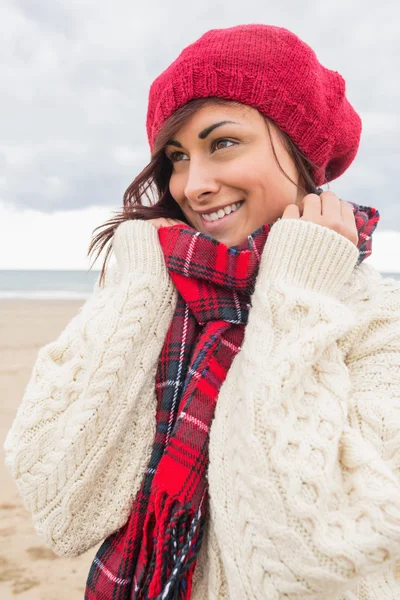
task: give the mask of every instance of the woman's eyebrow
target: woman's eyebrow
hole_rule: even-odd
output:
[[[204,129],[198,134],[198,138],[200,139],[204,139],[216,128],[226,124],[233,124],[240,125],[240,123],[228,120],[224,120],[224,121],[219,122],[209,126]],[[175,140],[171,140],[165,145],[173,145],[182,148],[182,144],[179,142]]]

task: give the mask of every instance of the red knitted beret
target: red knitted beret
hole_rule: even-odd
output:
[[[355,158],[359,146],[362,125],[360,117],[346,98],[344,78],[336,71],[330,70],[319,63],[314,50],[286,28],[260,24],[250,24],[211,30],[183,50],[176,60],[154,80],[150,88],[146,126],[149,143],[152,153],[156,138],[165,121],[180,107],[195,98],[216,97],[237,101],[255,108],[270,119],[282,130],[287,133],[297,146],[318,168],[312,172],[317,186],[335,179],[345,171]]]

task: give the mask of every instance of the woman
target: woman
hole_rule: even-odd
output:
[[[399,410],[400,380],[400,287],[394,280],[387,280],[363,261],[371,252],[371,236],[379,219],[379,211],[340,200],[334,193],[316,187],[337,178],[351,165],[359,147],[361,120],[346,98],[343,77],[321,65],[312,49],[286,29],[263,25],[248,25],[209,31],[187,48],[151,85],[146,126],[153,159],[126,191],[123,210],[93,241],[91,250],[112,240],[117,264],[103,270],[92,295],[56,341],[41,349],[19,410],[5,444],[7,462],[40,535],[60,555],[78,555],[103,540],[88,576],[85,598],[301,599],[394,599],[400,596],[400,581],[396,579],[396,562],[400,560]]]

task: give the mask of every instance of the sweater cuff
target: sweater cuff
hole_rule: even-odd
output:
[[[169,276],[165,262],[163,252],[159,241],[157,229],[151,224],[144,220],[139,219],[123,221],[117,228],[114,234],[113,241],[113,247],[117,261],[122,272],[128,272],[134,274],[147,274],[154,277],[158,277],[160,282],[168,280]]]
[[[342,285],[349,279],[358,259],[359,250],[352,242],[337,232],[314,222],[288,218],[277,221],[271,228],[263,251],[260,267],[260,271],[271,281],[282,280],[289,284],[327,294],[337,295]]]

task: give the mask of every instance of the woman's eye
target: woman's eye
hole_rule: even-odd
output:
[[[216,140],[212,143],[211,148],[212,150],[216,150],[223,149],[228,147],[230,146],[220,146],[221,142],[222,144],[226,143],[230,144],[235,145],[236,142],[234,142],[228,139],[224,138],[221,138]],[[180,161],[179,157],[181,156],[185,156],[185,153],[181,152],[174,152],[170,154],[169,159],[172,163],[178,162]]]
[[[221,139],[216,140],[213,145],[216,149],[220,149],[218,147],[220,143],[229,142],[227,143],[233,144],[235,143],[230,140],[225,138],[219,138]]]
[[[178,161],[178,159],[177,157],[184,154],[185,153],[179,152],[172,152],[169,158],[172,163],[173,161],[173,163]]]

